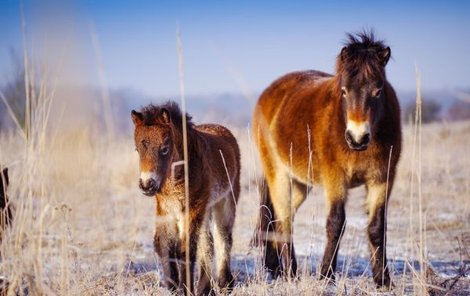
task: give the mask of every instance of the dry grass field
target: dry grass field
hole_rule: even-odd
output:
[[[15,209],[15,221],[1,243],[0,273],[5,290],[11,295],[169,295],[161,286],[159,261],[153,250],[153,233],[156,220],[154,213],[155,201],[142,195],[138,188],[138,162],[131,134],[108,134],[92,122],[84,122],[78,129],[62,129],[58,123],[48,122],[47,112],[49,101],[44,106],[38,105],[37,112],[32,114],[33,127],[27,140],[19,129],[0,134],[0,163],[9,165],[11,185],[8,192]],[[325,239],[324,197],[321,188],[312,187],[312,193],[296,215],[294,241],[300,261],[300,277],[295,280],[273,280],[262,270],[260,250],[248,246],[256,221],[258,206],[257,181],[261,174],[256,150],[252,143],[248,127],[233,128],[242,150],[242,193],[238,206],[232,255],[232,267],[237,279],[233,295],[367,295],[381,293],[393,295],[470,295],[470,152],[470,122],[438,123],[416,127],[407,124],[404,129],[404,151],[399,166],[399,171],[388,209],[388,255],[395,285],[393,292],[377,291],[370,276],[365,228],[367,219],[364,210],[364,188],[350,191],[347,207],[347,228],[340,248],[338,286],[329,286],[323,281],[317,279],[316,270],[322,255]]]

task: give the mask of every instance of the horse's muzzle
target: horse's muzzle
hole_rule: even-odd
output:
[[[358,141],[356,141],[349,130],[348,129],[345,133],[345,139],[350,149],[357,151],[363,151],[367,149],[370,142],[370,134],[368,133],[364,134]]]

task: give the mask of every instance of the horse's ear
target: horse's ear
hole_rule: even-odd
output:
[[[379,56],[382,62],[382,65],[385,67],[389,60],[391,56],[391,51],[390,47],[386,47],[386,48],[382,50],[379,54]]]
[[[143,125],[143,117],[142,113],[138,112],[134,110],[132,110],[131,115],[132,120],[134,124],[136,127],[139,126]]]
[[[343,47],[340,54],[341,61],[343,62],[347,59],[348,55],[347,51],[347,47]]]
[[[5,181],[5,189],[9,184],[9,179],[8,172],[8,168],[4,168],[2,172],[3,177],[2,175],[2,177]]]
[[[163,122],[167,124],[170,123],[171,118],[170,117],[169,111],[167,109],[163,108],[161,110],[161,116],[163,120]]]

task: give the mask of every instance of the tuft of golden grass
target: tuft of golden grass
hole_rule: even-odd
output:
[[[56,134],[46,134],[42,149],[30,149],[19,133],[0,134],[1,147],[0,158],[1,163],[15,163],[10,167],[11,179],[10,197],[16,208],[14,224],[7,234],[1,246],[0,274],[8,279],[11,289],[20,292],[26,289],[32,294],[86,295],[91,294],[138,294],[167,293],[159,285],[158,259],[153,251],[152,240],[155,222],[154,200],[141,196],[137,186],[138,162],[130,135],[119,135],[111,142],[87,130]],[[427,250],[427,262],[468,260],[470,208],[468,198],[470,191],[468,158],[456,159],[464,155],[469,144],[470,121],[450,124],[433,124],[422,127],[422,213],[426,222],[422,228],[417,224],[409,225],[409,219],[418,220],[417,200],[409,200],[410,176],[417,173],[410,168],[412,127],[405,127],[405,146],[394,191],[391,196],[388,212],[388,249],[390,261],[409,267],[407,274],[394,273],[395,291],[398,295],[426,291],[427,283],[413,262],[419,260],[417,251],[423,248]],[[314,271],[321,256],[324,244],[324,203],[321,189],[315,188],[296,216],[294,240],[300,259],[301,276],[298,281],[269,281],[261,266],[261,255],[259,249],[250,249],[249,243],[256,221],[258,206],[256,180],[260,171],[247,129],[234,129],[242,150],[243,177],[242,188],[234,231],[233,269],[240,279],[234,293],[240,295],[266,294],[281,295],[327,290],[334,294],[361,294],[376,293],[366,267],[360,262],[367,262],[368,256],[365,229],[367,218],[363,211],[364,193],[362,188],[351,192],[347,208],[348,225],[340,249],[340,285],[335,289],[316,279]],[[422,235],[425,240],[411,243],[408,236],[411,231],[416,238]],[[459,250],[459,240],[464,242]]]

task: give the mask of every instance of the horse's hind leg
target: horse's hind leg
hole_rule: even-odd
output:
[[[234,198],[230,192],[227,196],[214,205],[212,212],[213,216],[214,232],[213,231],[215,254],[217,278],[219,288],[233,287],[234,281],[231,271],[230,265],[231,259],[231,250],[233,242],[232,231],[235,219],[236,203]]]
[[[344,186],[342,186],[341,182],[332,182],[325,185],[327,204],[327,212],[328,214],[326,224],[326,228],[327,240],[320,272],[321,278],[325,278],[334,280],[335,276],[337,258],[340,242],[345,226],[345,210],[346,190]]]
[[[367,189],[368,193],[367,202],[369,217],[369,223],[367,228],[369,240],[369,246],[371,254],[371,263],[373,276],[375,283],[379,286],[384,286],[389,287],[391,283],[389,272],[387,267],[386,246],[386,225],[387,183],[381,183],[379,184],[368,184]],[[391,189],[391,184],[388,188]]]
[[[271,199],[274,211],[276,233],[273,238],[276,246],[276,257],[281,259],[282,264],[280,270],[284,275],[291,276],[296,276],[297,268],[297,264],[293,242],[293,222],[296,211],[306,198],[306,186],[294,180],[286,174],[279,171],[275,176],[274,180],[268,181],[269,189],[271,195]],[[273,252],[267,248],[267,257],[269,251]]]
[[[213,255],[213,240],[212,235],[209,229],[209,222],[207,217],[201,228],[198,243],[198,252],[197,257],[200,269],[199,279],[197,287],[197,291],[196,295],[209,295],[211,292],[211,287],[212,275],[211,266]]]

